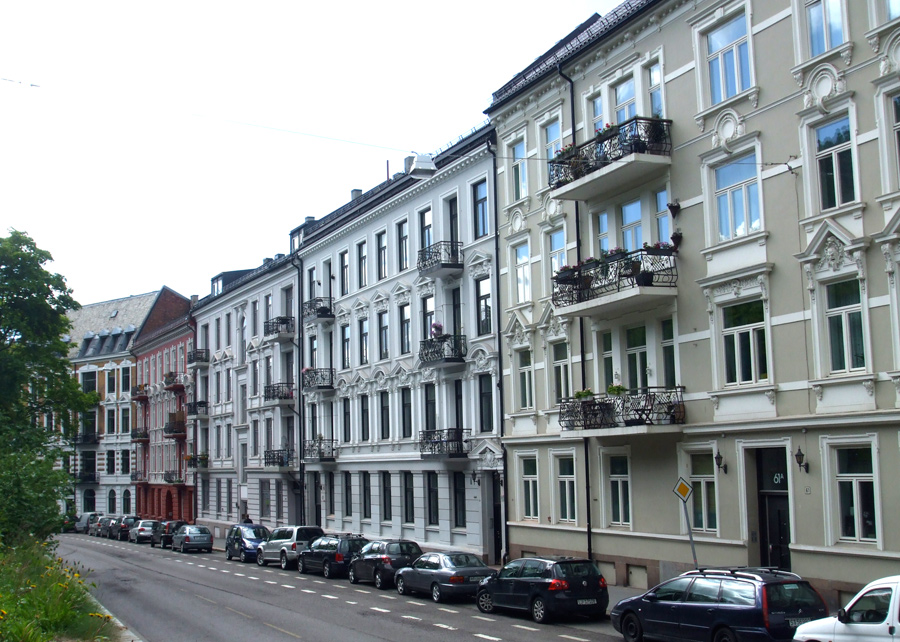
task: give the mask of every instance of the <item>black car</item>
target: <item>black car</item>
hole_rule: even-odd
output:
[[[416,542],[410,540],[396,539],[386,539],[373,541],[364,546],[351,560],[348,575],[349,581],[354,584],[360,581],[373,581],[377,589],[385,589],[392,583],[396,571],[408,566],[422,554],[422,550]]]
[[[481,581],[495,572],[476,555],[465,552],[448,552],[444,553],[426,553],[421,556],[410,566],[398,570],[393,578],[398,594],[403,595],[414,592],[429,592],[434,602],[440,602],[447,598],[464,596],[474,597]]]
[[[321,571],[326,578],[334,577],[347,574],[350,560],[370,541],[361,535],[345,534],[338,535],[327,535],[319,538],[312,543],[309,548],[301,551],[298,561],[298,569],[300,573],[304,573]]]
[[[172,545],[173,535],[181,526],[188,523],[183,520],[169,520],[160,522],[156,525],[151,533],[150,542],[151,547],[155,547],[158,543],[163,548]]]
[[[476,594],[476,604],[482,613],[492,613],[498,608],[516,609],[529,612],[535,623],[547,623],[555,616],[563,614],[579,614],[599,619],[605,616],[609,601],[609,595],[606,581],[593,561],[588,559],[568,557],[544,557],[540,558],[524,558],[512,561],[503,567],[497,575],[483,580]]]
[[[757,642],[790,642],[798,624],[829,615],[825,602],[810,584],[794,573],[768,568],[702,569],[690,571],[657,586],[646,593],[620,601],[610,612],[613,627],[622,634],[627,642],[641,642],[644,637],[675,641],[720,642],[752,641]]]
[[[245,562],[256,559],[257,551],[261,544],[269,538],[270,532],[265,526],[257,524],[233,524],[227,532],[225,539],[225,551],[226,559],[231,560],[233,556],[237,556],[241,562]]]
[[[110,523],[108,535],[110,539],[115,539],[120,541],[124,540],[128,540],[130,531],[137,521],[140,521],[140,517],[136,515],[128,515],[118,518],[114,523]]]

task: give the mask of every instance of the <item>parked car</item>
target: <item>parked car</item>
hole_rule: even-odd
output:
[[[878,640],[890,641],[894,639],[900,626],[900,576],[890,576],[870,582],[851,600],[846,607],[839,610],[836,615],[800,624],[793,635],[793,639],[797,642],[863,640],[871,641]]]
[[[225,540],[225,551],[226,559],[231,560],[235,555],[243,563],[257,558],[257,549],[269,538],[270,532],[265,526],[256,524],[234,524],[228,530]]]
[[[352,557],[348,571],[348,580],[353,583],[372,580],[378,589],[385,589],[391,584],[397,570],[408,566],[422,554],[422,550],[416,542],[410,540],[394,539],[371,541]]]
[[[476,604],[482,613],[493,613],[498,608],[515,609],[529,612],[534,622],[542,624],[561,614],[579,614],[599,619],[605,616],[609,601],[607,582],[593,561],[587,559],[568,557],[540,557],[514,560],[503,567],[498,574],[482,581],[476,594]]]
[[[209,529],[205,526],[184,524],[175,532],[172,542],[172,550],[178,550],[182,553],[192,550],[204,550],[210,554],[213,549],[213,545],[214,541],[213,536]]]
[[[97,531],[97,536],[109,538],[110,536],[110,528],[121,516],[111,515],[103,517],[99,521],[99,527]]]
[[[153,529],[159,522],[155,520],[138,520],[133,525],[129,532],[128,539],[131,542],[137,543],[150,541]]]
[[[71,532],[75,532],[75,526],[78,520],[78,516],[71,514],[63,514],[61,517],[60,533],[64,533]]]
[[[125,516],[118,517],[114,523],[111,522],[109,526],[109,538],[118,540],[120,541],[128,539],[130,530],[135,523],[141,519],[136,515],[125,515]]]
[[[281,568],[286,570],[297,563],[299,552],[308,547],[311,542],[325,534],[319,526],[287,526],[277,528],[257,547],[256,556],[257,563],[262,567],[270,562],[280,561]]]
[[[793,638],[796,627],[802,623],[828,615],[826,603],[810,584],[794,573],[772,569],[743,567],[730,569],[703,569],[690,571],[657,586],[644,594],[623,600],[614,606],[610,614],[614,628],[622,634],[627,642],[640,642],[644,637],[703,642],[734,642],[742,640],[789,642]]]
[[[102,512],[91,511],[93,512],[86,512],[79,516],[75,524],[75,533],[89,533],[91,526],[96,523],[103,514]]]
[[[316,572],[321,571],[326,578],[336,577],[347,573],[352,556],[360,551],[370,541],[361,535],[348,534],[325,535],[313,542],[310,547],[300,552],[298,567],[300,573]]]
[[[398,594],[405,595],[414,592],[423,592],[430,593],[433,600],[439,602],[452,597],[474,597],[481,581],[495,572],[477,556],[466,552],[448,552],[444,553],[426,553],[414,561],[412,565],[398,570],[393,578]]]
[[[183,520],[170,520],[166,521],[158,522],[152,531],[150,541],[151,547],[155,547],[158,543],[163,548],[172,545],[172,539],[175,532],[183,525],[188,523]]]

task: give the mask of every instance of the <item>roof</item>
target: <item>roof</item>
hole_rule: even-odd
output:
[[[125,352],[130,349],[136,330],[141,326],[157,298],[159,291],[87,305],[67,313],[72,325],[70,337],[68,359],[87,359]]]

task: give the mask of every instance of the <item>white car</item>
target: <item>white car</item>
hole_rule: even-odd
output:
[[[898,621],[900,576],[890,576],[869,583],[855,596],[845,608],[839,610],[837,615],[812,621],[799,626],[794,635],[795,642],[836,642],[893,640],[900,629]]]

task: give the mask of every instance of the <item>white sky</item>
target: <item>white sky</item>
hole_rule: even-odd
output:
[[[411,150],[429,154],[481,123],[492,93],[594,12],[605,14],[620,0],[565,0],[561,2],[381,2],[334,1],[174,2],[9,0],[0,4],[0,79],[0,100],[0,237],[13,228],[28,233],[56,259],[49,269],[64,274],[78,301],[87,304],[170,287],[184,295],[208,295],[210,278],[221,271],[257,267],[264,258],[289,251],[289,232],[308,216],[322,217],[349,201],[351,188],[368,190],[396,171]]]

